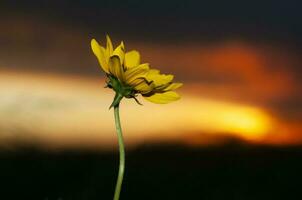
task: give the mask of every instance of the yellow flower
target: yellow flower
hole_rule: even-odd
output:
[[[97,58],[101,67],[106,74],[109,80],[107,83],[109,87],[116,91],[117,104],[123,97],[130,98],[134,98],[138,102],[135,95],[141,94],[145,99],[154,103],[165,104],[180,99],[180,97],[174,90],[182,86],[182,83],[173,83],[173,75],[160,74],[160,70],[151,69],[148,63],[140,64],[140,56],[139,52],[134,50],[127,52],[126,53],[123,41],[116,49],[114,49],[110,38],[107,34],[106,38],[107,40],[106,47],[101,46],[95,39],[91,39],[91,47],[93,52]]]

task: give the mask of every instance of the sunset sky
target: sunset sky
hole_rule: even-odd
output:
[[[147,62],[164,73],[174,73],[176,81],[185,83],[179,91],[182,97],[180,101],[166,105],[155,105],[140,99],[144,106],[139,106],[132,100],[123,100],[121,107],[121,114],[126,142],[129,146],[153,142],[178,142],[191,145],[219,145],[234,139],[254,144],[287,145],[302,144],[302,93],[301,89],[302,39],[301,14],[298,1],[284,4],[284,1],[254,1],[249,3],[238,1],[224,3],[218,7],[213,3],[195,3],[191,1],[173,1],[173,10],[170,6],[171,1],[133,1],[127,5],[123,1],[115,5],[109,1],[89,1],[51,1],[33,1],[16,4],[12,0],[0,3],[0,145],[7,146],[22,143],[34,144],[43,148],[65,148],[72,147],[95,148],[110,148],[116,145],[116,136],[114,126],[113,111],[108,109],[114,95],[111,90],[103,88],[105,82],[104,75],[90,49],[90,41],[93,37],[104,43],[106,34],[110,35],[115,46],[123,39],[127,50],[135,49],[140,51],[143,62]]]

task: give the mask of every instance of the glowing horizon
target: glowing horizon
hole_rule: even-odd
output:
[[[5,72],[0,75],[0,88],[6,98],[0,100],[1,137],[3,141],[14,138],[29,140],[49,146],[111,146],[116,144],[113,115],[108,109],[114,94],[109,90],[102,87],[103,80],[91,78],[82,78],[74,76],[68,77],[64,76],[29,73]],[[121,111],[126,142],[132,144],[155,140],[181,140],[188,137],[187,132],[208,133],[215,135],[225,134],[258,143],[275,127],[271,116],[260,108],[241,104],[204,98],[181,90],[183,100],[163,106],[143,101],[145,106],[140,106],[131,100],[123,100]],[[11,127],[19,127],[20,131],[24,131],[27,135],[11,130]]]

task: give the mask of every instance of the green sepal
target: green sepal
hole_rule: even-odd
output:
[[[137,104],[141,105],[142,107],[143,104],[139,102],[139,101],[135,96],[133,97]]]
[[[109,80],[107,83],[106,87],[113,89],[116,93],[113,101],[109,109],[113,107],[118,106],[120,102],[123,97],[130,98],[134,98],[136,102],[140,105],[142,105],[136,98],[136,92],[134,88],[123,83],[115,77],[111,75],[108,74],[107,76]]]
[[[121,94],[117,93],[116,93],[113,101],[109,108],[110,110],[113,106],[114,107],[118,106],[123,97]]]

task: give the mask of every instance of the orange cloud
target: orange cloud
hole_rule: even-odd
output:
[[[145,60],[151,62],[153,65],[157,65],[173,71],[177,71],[183,78],[188,77],[195,78],[195,81],[212,86],[225,86],[233,89],[239,86],[243,87],[251,93],[248,97],[266,98],[265,99],[291,95],[296,91],[295,82],[293,79],[293,72],[289,70],[289,67],[294,67],[297,58],[286,52],[282,48],[232,41],[217,44],[195,45],[190,44],[181,46],[140,46],[139,44],[135,45],[142,50]],[[214,80],[208,84],[207,77],[214,77]],[[219,81],[215,81],[215,77],[219,79]],[[240,87],[239,90],[242,91]]]

